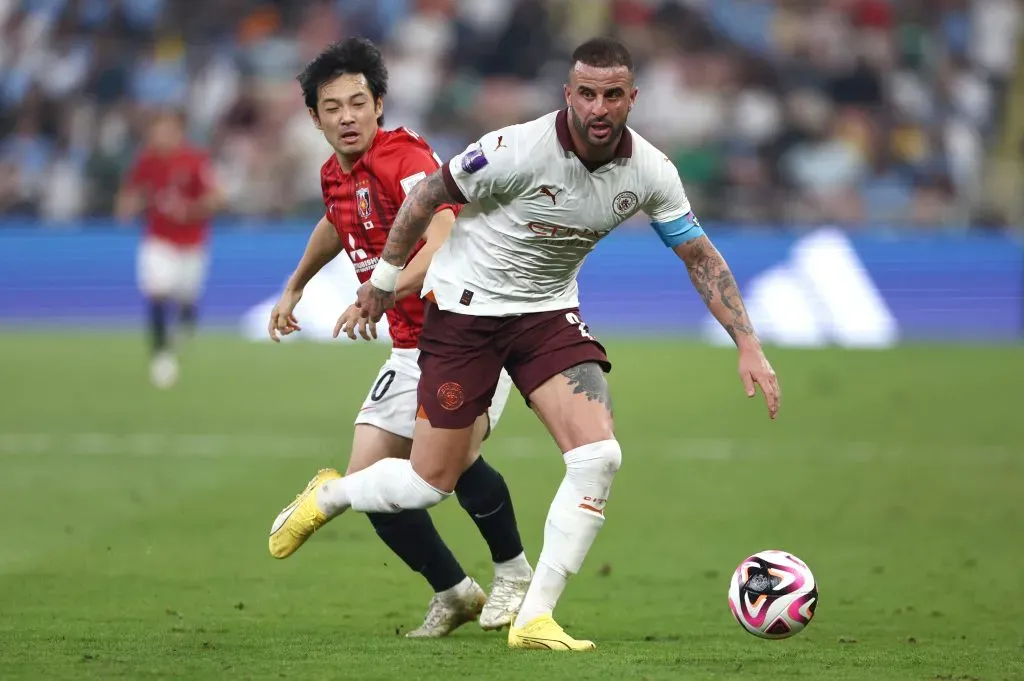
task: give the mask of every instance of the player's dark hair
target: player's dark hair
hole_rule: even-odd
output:
[[[380,51],[374,43],[364,38],[354,37],[330,45],[309,63],[297,77],[307,107],[316,111],[321,88],[343,74],[362,74],[365,78],[375,102],[387,95],[388,81],[388,74]],[[377,119],[378,125],[383,125],[383,115]]]
[[[584,42],[575,49],[572,55],[572,66],[581,63],[592,67],[603,68],[624,66],[633,74],[633,63],[632,58],[626,46],[616,39],[608,37],[597,37]]]

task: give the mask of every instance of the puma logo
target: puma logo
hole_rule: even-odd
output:
[[[497,144],[495,148],[495,152],[496,151],[501,148],[508,148],[507,146],[503,144],[503,136],[499,135],[498,137]]]
[[[547,186],[543,186],[538,190],[542,193],[551,198],[553,206],[557,204],[556,200],[556,196],[564,190],[560,189],[556,191],[552,191],[552,188]]]

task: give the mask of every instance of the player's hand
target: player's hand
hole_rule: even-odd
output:
[[[781,401],[781,391],[776,374],[760,347],[741,347],[739,357],[739,373],[748,397],[754,397],[756,393],[756,386],[760,386],[768,408],[770,418],[775,419],[778,413]]]
[[[373,340],[377,339],[377,334],[376,323],[368,318],[362,316],[360,308],[356,305],[352,303],[338,319],[333,332],[333,337],[336,338],[343,332],[351,339],[355,341],[357,329],[360,336],[366,340]]]
[[[383,291],[373,286],[370,282],[366,282],[358,289],[356,306],[360,309],[362,317],[368,318],[375,323],[379,321],[386,311],[394,307],[396,302],[394,293]]]
[[[301,330],[298,319],[294,316],[294,310],[302,296],[302,291],[295,291],[285,290],[272,309],[268,326],[268,333],[272,341],[280,343],[280,336],[285,336]]]

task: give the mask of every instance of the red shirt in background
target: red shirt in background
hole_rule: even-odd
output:
[[[326,216],[336,230],[361,282],[368,281],[385,246],[392,223],[405,197],[415,184],[439,168],[441,162],[426,141],[408,129],[400,128],[392,131],[379,130],[367,152],[354,164],[349,174],[343,171],[334,154],[321,168],[321,180]],[[416,348],[423,322],[424,302],[416,295],[410,295],[398,301],[395,307],[386,313],[394,348]],[[451,209],[457,215],[460,207],[445,205],[438,210]],[[409,257],[413,258],[423,245],[421,241]]]
[[[149,150],[142,152],[129,172],[127,178],[127,188],[142,193],[146,201],[146,236],[164,240],[182,247],[193,247],[202,245],[206,241],[209,229],[209,218],[183,221],[176,218],[175,208],[193,204],[213,189],[212,174],[209,159],[204,151],[186,146],[164,154]]]

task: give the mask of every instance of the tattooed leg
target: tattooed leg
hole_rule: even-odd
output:
[[[573,394],[584,394],[589,401],[596,401],[605,405],[608,411],[612,414],[612,403],[609,389],[604,372],[596,363],[588,362],[563,371],[561,375],[567,379],[568,383],[573,389]]]

